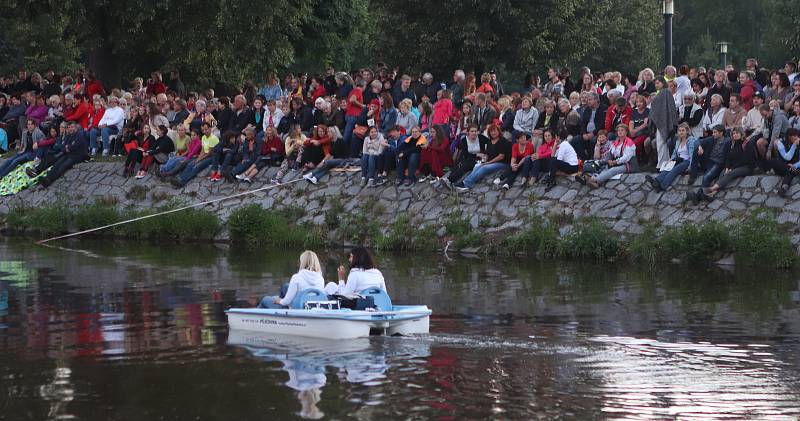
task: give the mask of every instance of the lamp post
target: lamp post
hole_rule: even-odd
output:
[[[674,0],[663,0],[662,11],[664,18],[664,38],[665,44],[664,57],[665,65],[672,65],[672,20],[674,13]]]
[[[727,64],[727,56],[729,43],[723,41],[716,44],[719,46],[719,55],[720,65],[722,69],[726,69],[725,68]]]

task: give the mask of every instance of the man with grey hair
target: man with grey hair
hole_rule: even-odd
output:
[[[452,99],[453,103],[456,107],[460,107],[463,101],[465,76],[464,70],[459,69],[454,72],[453,77],[453,83],[450,87],[452,94]]]
[[[579,113],[573,109],[569,100],[563,98],[558,101],[559,117],[558,124],[557,124],[559,135],[564,136],[564,140],[571,142],[572,140],[580,135],[581,127],[581,118]]]
[[[587,98],[587,105],[583,112],[580,125],[580,136],[575,137],[571,143],[579,158],[584,159],[592,159],[595,145],[597,132],[605,128],[605,120],[606,108],[601,105],[599,98],[596,92],[589,92]]]
[[[435,103],[437,100],[437,93],[442,87],[438,84],[434,83],[434,78],[432,74],[427,72],[422,75],[421,93],[417,96],[421,98],[423,95],[428,97],[431,104]]]

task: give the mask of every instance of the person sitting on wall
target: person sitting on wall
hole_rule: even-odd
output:
[[[692,166],[690,169],[690,175],[689,184],[692,185],[700,173],[703,173],[702,183],[702,187],[710,187],[712,183],[720,174],[724,168],[728,153],[730,149],[730,140],[724,136],[724,126],[718,125],[712,129],[712,136],[705,138],[699,140],[692,162]],[[693,200],[693,195],[687,195],[687,200]]]
[[[474,124],[470,124],[467,130],[467,134],[459,140],[454,156],[455,165],[449,175],[440,180],[450,189],[452,186],[473,168],[486,153],[487,145],[489,141],[486,137],[480,134],[478,126]]]
[[[719,191],[723,190],[732,182],[738,179],[752,174],[755,164],[755,142],[745,140],[744,130],[739,127],[735,127],[731,132],[731,146],[726,158],[725,168],[717,181],[709,188],[705,189],[702,187],[692,195],[692,191],[686,193],[691,196],[691,200],[696,204],[701,200],[711,201]]]
[[[548,173],[542,181],[545,184],[548,191],[554,187],[556,182],[556,177],[559,173],[567,176],[575,174],[579,172],[579,168],[580,162],[577,153],[570,142],[561,140],[557,135],[554,141],[558,145],[553,156],[551,156],[548,167]]]
[[[692,161],[695,155],[694,153],[698,143],[696,138],[690,135],[691,126],[685,122],[678,125],[677,138],[675,148],[672,154],[671,159],[674,163],[670,170],[660,172],[655,178],[648,174],[645,177],[647,181],[653,188],[657,192],[665,191],[671,186],[677,177],[687,172],[692,165]]]
[[[578,177],[578,181],[588,183],[592,188],[597,188],[612,178],[620,174],[629,173],[638,171],[638,161],[636,158],[636,146],[632,139],[628,138],[629,129],[628,125],[624,123],[619,123],[616,128],[616,137],[611,145],[611,159],[605,162],[607,168],[595,176],[589,177]]]
[[[45,188],[46,188],[76,164],[84,161],[88,155],[88,143],[83,131],[79,129],[78,123],[70,122],[67,131],[67,135],[62,141],[62,146],[59,151],[52,151],[46,155],[36,167],[32,168],[27,171],[28,176],[32,178],[36,177],[46,169],[50,168],[46,176],[42,177],[38,182]]]
[[[205,122],[201,126],[203,134],[201,138],[201,150],[195,159],[189,162],[177,178],[171,180],[172,184],[177,188],[181,188],[203,170],[212,164],[212,153],[214,148],[219,143],[219,139],[212,133],[212,128],[209,123]]]
[[[502,184],[502,189],[509,190],[514,183],[517,177],[521,175],[523,178],[523,188],[527,187],[531,174],[531,170],[533,161],[534,149],[533,144],[529,142],[527,132],[518,132],[516,140],[517,142],[512,148],[510,167],[501,177],[494,180],[494,185]]]

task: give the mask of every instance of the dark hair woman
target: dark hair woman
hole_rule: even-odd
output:
[[[361,246],[353,248],[349,255],[350,272],[345,283],[342,287],[346,272],[344,266],[338,267],[339,283],[339,294],[346,296],[359,293],[367,288],[376,287],[386,291],[386,287],[383,275],[376,267],[375,261],[372,255],[366,248]]]

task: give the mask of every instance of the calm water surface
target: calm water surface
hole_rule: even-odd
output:
[[[434,310],[430,336],[410,338],[378,337],[348,341],[331,341],[271,337],[227,331],[224,310],[238,301],[275,291],[295,270],[298,252],[269,250],[251,254],[209,246],[152,247],[139,244],[89,241],[63,244],[77,251],[38,247],[22,241],[0,243],[0,420],[187,420],[380,419],[797,419],[800,414],[800,291],[796,273],[725,272],[715,268],[691,269],[680,267],[637,268],[500,258],[481,260],[440,256],[379,256],[394,302],[428,304]],[[325,253],[326,278],[332,279],[342,251]]]

